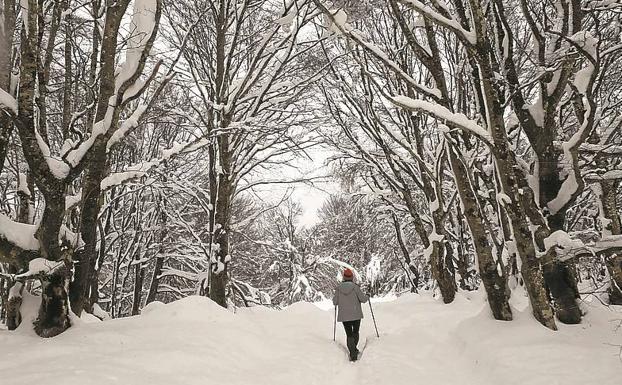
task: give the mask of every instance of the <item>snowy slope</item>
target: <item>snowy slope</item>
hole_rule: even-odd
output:
[[[241,385],[344,384],[506,384],[578,384],[619,385],[622,372],[622,359],[619,355],[622,342],[622,330],[615,332],[622,318],[622,309],[615,311],[591,303],[584,325],[560,327],[560,331],[552,332],[537,324],[527,313],[518,313],[516,321],[510,323],[491,320],[478,293],[471,300],[460,294],[453,305],[444,305],[426,295],[405,295],[394,301],[374,303],[374,311],[382,337],[376,338],[367,306],[361,332],[361,346],[367,337],[369,342],[361,360],[354,364],[348,362],[342,347],[332,341],[332,309],[307,303],[298,303],[280,312],[263,308],[239,309],[236,314],[222,309],[204,297],[191,297],[166,305],[155,303],[146,308],[141,316],[95,323],[79,321],[77,325],[58,337],[46,340],[35,337],[27,327],[12,333],[0,329],[0,373],[14,385],[39,383],[88,384],[164,385],[219,384]],[[338,328],[337,340],[342,344],[345,338],[342,328]]]

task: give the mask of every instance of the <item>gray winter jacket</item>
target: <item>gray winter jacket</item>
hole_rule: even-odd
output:
[[[340,283],[335,292],[333,299],[333,304],[338,307],[338,314],[337,321],[340,322],[350,321],[362,319],[363,315],[361,307],[361,303],[368,302],[368,296],[362,292],[359,286],[350,281],[345,281]]]

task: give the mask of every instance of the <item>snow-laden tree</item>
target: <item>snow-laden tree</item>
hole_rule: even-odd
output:
[[[599,132],[600,114],[610,105],[601,92],[606,76],[617,69],[611,64],[620,56],[619,33],[610,33],[616,27],[599,20],[619,18],[615,2],[558,1],[541,5],[528,1],[481,3],[477,1],[386,1],[389,10],[372,5],[368,8],[375,21],[348,19],[347,11],[313,0],[328,21],[328,30],[343,37],[369,83],[360,82],[381,99],[379,103],[393,115],[388,103],[419,116],[430,117],[448,158],[460,197],[478,252],[480,271],[495,315],[508,320],[507,289],[486,283],[485,277],[488,271],[491,284],[496,271],[503,273],[498,263],[487,263],[483,245],[494,244],[474,219],[483,208],[476,198],[479,193],[467,173],[475,154],[468,149],[484,145],[493,157],[495,173],[493,183],[501,214],[499,225],[508,224],[503,244],[509,255],[517,253],[535,317],[547,327],[555,328],[553,308],[561,322],[575,323],[581,320],[572,260],[567,259],[567,249],[576,245],[565,231],[566,211],[584,191],[585,181],[582,171],[587,165],[579,158],[582,147]],[[400,36],[399,45],[378,29]],[[374,28],[381,19],[385,28]],[[405,85],[397,89],[394,79]]]
[[[19,3],[6,2],[2,17],[4,49],[10,52],[9,63],[3,62],[3,83],[0,92],[3,132],[1,148],[18,139],[25,170],[17,176],[22,198],[41,203],[35,212],[18,217],[29,218],[28,223],[18,223],[3,214],[0,218],[0,245],[2,261],[20,268],[29,267],[27,272],[10,278],[21,280],[39,277],[42,283],[42,300],[35,329],[41,336],[54,336],[70,326],[67,288],[75,267],[76,273],[70,291],[77,294],[74,309],[79,315],[82,305],[79,300],[90,282],[80,277],[88,276],[88,268],[94,259],[99,197],[107,160],[107,149],[133,129],[146,107],[129,108],[130,103],[139,98],[153,85],[160,65],[144,71],[158,28],[161,6],[158,0],[135,0],[131,10],[129,0],[103,3],[95,2],[92,9],[74,13],[74,1],[48,2],[26,0]],[[65,38],[62,60],[57,60],[56,49],[61,36]],[[121,23],[131,15],[127,31],[121,31]],[[72,212],[72,204],[82,199],[80,210]],[[80,224],[77,228],[68,218],[75,214]],[[51,84],[52,75],[62,85],[58,88]],[[9,69],[11,75],[7,84],[5,69]],[[82,37],[88,37],[88,43],[82,44]],[[19,204],[23,209],[32,205]]]
[[[226,307],[229,266],[232,257],[230,243],[232,206],[235,196],[256,186],[288,181],[278,175],[271,175],[268,169],[287,162],[313,144],[312,137],[302,127],[307,109],[298,98],[321,74],[322,69],[308,59],[319,43],[315,40],[300,32],[312,19],[312,8],[303,1],[289,1],[279,5],[269,1],[239,0],[221,0],[217,1],[177,1],[168,3],[167,19],[171,30],[169,37],[170,44],[182,50],[185,64],[185,81],[190,83],[191,96],[187,108],[197,127],[211,139],[206,153],[210,163],[208,179],[212,211],[209,223],[211,261],[207,278],[203,284],[209,297]],[[191,33],[186,34],[186,25],[196,26]]]
[[[407,240],[416,238],[410,236],[415,231],[413,223],[407,220],[401,222],[395,215],[394,208],[386,204],[386,200],[370,198],[363,193],[359,192],[346,195],[330,195],[318,212],[319,222],[310,230],[315,234],[312,249],[318,256],[334,259],[353,267],[357,273],[360,281],[373,295],[408,290],[417,291],[420,283],[424,283],[421,277],[430,275],[421,255],[417,257],[413,251],[417,246]],[[409,216],[406,210],[401,215]]]

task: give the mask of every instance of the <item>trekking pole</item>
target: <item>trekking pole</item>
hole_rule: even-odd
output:
[[[371,298],[368,303],[369,303],[370,310],[372,317],[372,318],[374,325],[377,337],[378,339],[379,337],[379,335],[375,319],[372,306],[371,303]]]
[[[336,318],[337,310],[337,306],[335,306],[334,309],[334,326],[333,341],[336,341]]]

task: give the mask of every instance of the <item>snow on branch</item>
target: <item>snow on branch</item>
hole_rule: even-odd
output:
[[[428,5],[424,4],[417,0],[399,0],[422,15],[434,20],[438,24],[457,33],[458,37],[465,41],[465,40],[472,45],[477,44],[477,34],[473,31],[468,31],[463,28],[457,20],[442,15]]]
[[[486,129],[464,115],[464,114],[452,112],[444,106],[418,99],[413,99],[403,95],[393,96],[394,97],[389,96],[391,102],[397,106],[406,109],[422,112],[443,120],[469,132],[485,142],[488,146],[493,147],[493,142],[492,138]]]
[[[25,252],[31,255],[25,259],[29,259],[38,254],[40,248],[40,242],[35,236],[36,232],[39,228],[38,224],[28,224],[16,222],[4,214],[0,214],[0,252],[4,258],[12,259]],[[59,242],[63,241],[67,242],[74,247],[84,244],[79,234],[73,232],[66,226],[62,224],[59,234]]]
[[[7,215],[0,214],[0,237],[6,240],[12,244],[23,250],[38,251],[40,247],[39,241],[35,237],[35,233],[37,229],[37,225],[26,224],[13,221]]]
[[[66,158],[71,166],[76,167],[85,157],[100,136],[108,134],[114,125],[119,108],[123,107],[127,102],[141,94],[149,83],[154,77],[159,67],[160,63],[156,65],[151,75],[146,81],[139,79],[150,51],[157,32],[157,27],[159,19],[159,0],[134,0],[134,11],[130,25],[131,33],[128,39],[128,44],[125,54],[125,61],[121,63],[115,72],[115,93],[110,97],[107,109],[102,119],[94,123],[90,137],[69,153]],[[141,105],[132,114],[126,125],[120,128],[121,133],[115,136],[114,140],[118,141],[128,130],[132,128],[147,107]]]
[[[0,87],[0,107],[6,109],[10,110],[8,111],[13,115],[17,115],[18,113],[18,104],[15,98],[8,93],[2,89]]]
[[[552,214],[556,214],[571,201],[580,190],[582,181],[580,179],[580,172],[577,172],[578,156],[577,152],[579,147],[589,133],[589,129],[592,125],[591,120],[588,116],[594,113],[589,102],[586,102],[587,109],[583,123],[579,129],[569,140],[562,143],[563,157],[565,168],[568,173],[568,175],[562,184],[557,195],[554,199],[546,204]]]
[[[66,163],[62,160],[52,156],[51,152],[49,147],[40,134],[37,131],[35,134],[37,143],[42,154],[47,164],[50,171],[55,178],[61,180],[66,179],[70,172],[70,165]]]
[[[572,238],[569,234],[564,231],[560,230],[554,232],[548,237],[544,239],[545,246],[547,251],[555,247],[558,258],[563,261],[582,255],[593,255],[605,252],[622,252],[622,235],[607,235],[595,241],[589,243],[585,243],[581,240]],[[544,255],[545,253],[540,254]]]
[[[622,180],[622,170],[616,169],[614,170],[609,170],[601,174],[595,173],[591,173],[584,175],[584,178],[588,181],[594,181],[617,180]]]
[[[137,127],[141,118],[148,108],[149,104],[140,104],[134,111],[129,118],[125,120],[110,138],[107,144],[107,150],[110,150],[112,146],[121,140],[131,130]]]
[[[63,261],[51,261],[44,258],[35,258],[29,262],[29,268],[27,272],[15,276],[16,279],[23,278],[27,278],[40,275],[49,275],[62,268],[66,265]]]
[[[163,151],[162,156],[158,159],[137,164],[129,167],[126,171],[113,173],[103,179],[100,186],[102,190],[106,190],[118,185],[120,185],[130,180],[139,178],[145,175],[152,169],[166,161],[178,155],[195,151],[209,144],[209,139],[205,138],[201,138],[194,141],[178,144],[169,149]]]
[[[584,244],[581,240],[577,239],[572,239],[568,233],[562,230],[559,230],[552,233],[551,235],[544,239],[544,243],[546,251],[550,250],[551,248],[555,248],[557,252],[557,255],[563,259],[563,256],[566,255],[574,256],[573,250],[583,250],[586,248]]]
[[[199,280],[198,274],[168,267],[167,267],[162,270],[162,273],[158,276],[158,280],[159,279],[166,277],[171,276],[182,278],[193,282],[198,282]]]
[[[115,90],[117,94],[127,82],[135,78],[142,68],[141,63],[143,56],[151,47],[150,41],[155,31],[157,23],[158,0],[135,0],[134,5],[134,10],[130,27],[131,34],[128,40],[128,47],[126,51],[125,60],[120,66],[116,73],[115,84]],[[133,97],[142,87],[142,82],[137,79],[124,91],[124,98]]]
[[[338,34],[342,34],[346,36],[363,48],[370,54],[382,62],[392,71],[412,86],[418,91],[429,97],[440,99],[442,96],[440,90],[428,87],[419,83],[407,73],[403,71],[399,65],[392,60],[377,46],[367,41],[359,34],[355,30],[347,21],[347,15],[343,10],[331,11],[326,8],[319,0],[314,0],[316,5],[330,20],[332,24],[328,26],[329,30]]]

